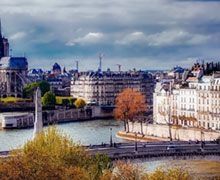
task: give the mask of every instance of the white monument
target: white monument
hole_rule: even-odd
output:
[[[35,138],[37,134],[43,130],[42,112],[41,94],[41,91],[39,87],[38,87],[35,94],[35,119],[34,126],[33,139]]]

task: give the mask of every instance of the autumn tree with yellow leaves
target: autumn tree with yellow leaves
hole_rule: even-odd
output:
[[[81,145],[75,143],[66,136],[61,133],[55,128],[47,128],[49,129],[37,135],[35,139],[28,142],[18,151],[14,151],[6,158],[0,158],[0,179],[32,180],[57,179],[75,179],[79,180],[88,179],[98,179],[102,175],[102,171],[108,167],[109,162],[109,158],[105,155],[101,155],[93,156],[89,155]]]
[[[118,162],[112,163],[108,157],[104,155],[91,155],[80,145],[75,143],[67,136],[61,133],[55,128],[48,128],[47,130],[37,135],[35,139],[28,142],[20,150],[14,151],[6,158],[0,158],[0,179],[3,180],[71,180],[122,180],[120,179],[129,180],[154,180],[158,179],[165,180],[189,180],[190,178],[187,172],[176,169],[165,170],[159,169],[152,173],[148,173],[140,166],[135,164],[124,162]]]

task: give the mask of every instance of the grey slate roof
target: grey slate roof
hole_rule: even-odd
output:
[[[2,57],[0,60],[0,69],[7,69],[24,70],[28,68],[28,63],[26,58],[24,57]]]

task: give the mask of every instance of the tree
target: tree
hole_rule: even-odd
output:
[[[159,168],[152,172],[146,172],[142,166],[136,164],[123,162],[119,161],[120,162],[116,162],[114,168],[113,166],[113,170],[109,170],[105,171],[103,175],[101,176],[101,180],[148,180],[171,180],[169,179],[176,180],[191,180],[192,178],[188,173],[188,172],[182,169],[174,168],[165,169]]]
[[[69,99],[62,99],[62,105],[66,107],[70,104],[70,103]]]
[[[121,93],[120,92],[116,98],[116,107],[114,111],[114,115],[116,119],[124,121],[124,130],[128,132],[129,132],[129,121],[134,121],[134,119],[141,115],[145,112],[147,107],[145,101],[145,97],[138,91],[134,89],[128,88],[126,89],[124,89]]]
[[[38,87],[39,86],[41,90],[42,95],[43,97],[45,93],[49,91],[50,91],[50,84],[46,81],[42,81],[38,83]]]
[[[35,90],[38,86],[38,83],[37,82],[33,82],[33,83],[28,84],[24,87],[23,92],[23,96],[26,98],[33,98],[33,95]]]
[[[78,108],[83,108],[86,104],[86,103],[83,99],[79,98],[74,102],[74,103],[77,109]]]
[[[145,178],[151,180],[159,180],[157,179],[164,180],[171,180],[169,179],[176,180],[190,180],[194,178],[190,177],[189,173],[186,171],[182,169],[176,168],[170,168],[166,170],[162,169],[163,168],[159,168],[154,171],[154,172],[147,174]]]
[[[46,92],[50,91],[50,84],[46,81],[41,81],[39,82],[34,82],[26,85],[23,90],[23,96],[27,98],[33,98],[34,93],[36,88],[39,87],[40,87],[41,91],[42,98]]]
[[[70,98],[69,100],[70,106],[75,106],[74,102],[77,100],[74,98]]]
[[[31,140],[26,143],[23,148],[18,151],[12,152],[11,156],[7,158],[0,158],[0,179],[12,179],[23,180],[34,179],[38,180],[45,179],[72,179],[81,180],[98,179],[103,174],[104,170],[108,168],[109,158],[104,155],[100,155],[92,156],[79,144],[75,143],[66,136],[58,132],[57,128],[51,127],[36,136],[34,140]]]
[[[104,155],[91,155],[86,151],[84,147],[79,144],[74,143],[69,137],[61,133],[54,127],[50,127],[37,135],[34,139],[29,141],[19,150],[12,151],[8,158],[0,158],[0,179],[8,180],[10,179],[23,180],[36,179],[34,180],[51,179],[59,179],[64,180],[68,179],[81,180],[120,180],[118,179],[131,180],[139,179],[154,180],[158,179],[165,180],[171,179],[174,180],[187,180],[191,178],[186,171],[178,169],[169,169],[167,170],[159,169],[154,172],[148,173],[144,171],[144,168],[139,165],[122,162],[116,162],[113,166],[108,157]]]
[[[168,126],[169,134],[170,141],[172,141],[173,140],[172,135],[172,127],[171,118],[171,114],[174,112],[171,112],[171,103],[170,96],[168,100],[169,101],[163,100],[163,102],[159,105],[160,109],[159,107],[159,112],[163,117],[164,115],[164,120]]]
[[[43,106],[50,106],[54,107],[56,103],[56,98],[54,94],[50,91],[49,91],[45,93],[42,99],[42,102]]]

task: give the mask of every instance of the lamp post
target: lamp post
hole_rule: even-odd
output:
[[[112,135],[112,128],[110,128],[110,146],[111,148],[113,144]]]
[[[137,152],[137,133],[135,131],[135,152]]]

